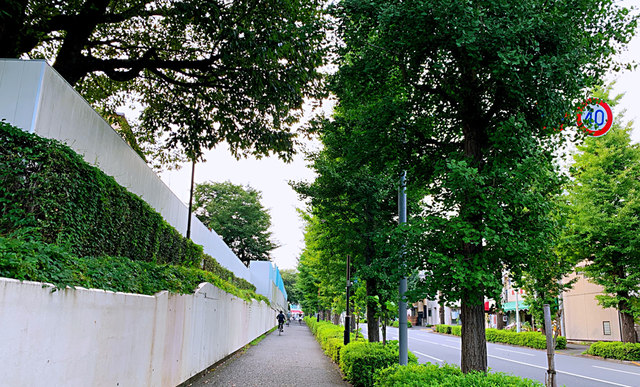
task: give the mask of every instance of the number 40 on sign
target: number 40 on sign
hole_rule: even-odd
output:
[[[607,103],[597,98],[591,98],[584,102],[577,115],[577,120],[578,128],[583,130],[595,137],[602,136],[608,132],[612,125],[613,121],[613,115],[611,109]]]

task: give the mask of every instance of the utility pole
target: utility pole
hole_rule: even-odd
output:
[[[190,240],[191,228],[191,223],[192,205],[193,195],[194,183],[195,169],[196,161],[195,156],[192,161],[192,170],[191,179],[190,194],[189,198],[188,215],[188,221],[186,234],[186,238]]]
[[[406,277],[400,278],[399,287],[399,301],[398,305],[399,315],[399,365],[407,365],[408,361],[408,342],[407,319],[407,312],[406,302],[404,299],[404,295],[407,289],[407,281]],[[406,186],[406,171],[404,171],[400,179],[400,183],[398,201],[399,224],[404,224],[407,220],[406,197],[405,184]]]
[[[344,341],[344,345],[349,344],[350,340],[350,330],[351,326],[350,321],[350,300],[349,302],[350,294],[350,289],[351,285],[350,276],[350,255],[347,255],[346,278],[346,311],[345,320]]]

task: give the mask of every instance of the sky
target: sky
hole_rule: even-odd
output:
[[[281,269],[294,269],[297,265],[297,260],[304,246],[303,223],[299,217],[296,208],[305,209],[306,205],[298,196],[289,185],[288,181],[313,181],[315,173],[307,167],[302,153],[298,153],[290,163],[283,162],[275,156],[259,159],[252,158],[237,160],[231,155],[226,144],[222,144],[215,149],[205,152],[204,157],[206,162],[197,164],[194,179],[196,184],[210,181],[217,182],[229,181],[235,184],[248,185],[262,192],[261,202],[271,215],[273,237],[281,246],[272,252],[272,261]],[[179,171],[166,171],[160,174],[161,178],[184,203],[188,203],[189,197],[191,165],[184,165]],[[317,150],[320,145],[318,141],[305,141],[304,145],[307,150]],[[309,106],[304,107],[305,116],[301,124],[320,111],[312,112]],[[331,103],[326,101],[322,109],[328,116],[331,111]]]
[[[195,183],[229,181],[235,184],[248,185],[263,192],[262,205],[269,210],[272,218],[272,228],[273,236],[282,246],[272,252],[273,262],[281,269],[291,269],[297,267],[297,260],[304,246],[303,237],[303,223],[298,216],[296,208],[306,208],[305,203],[301,201],[288,184],[289,180],[298,181],[303,180],[310,181],[314,179],[314,173],[306,167],[306,163],[302,154],[296,155],[291,163],[287,164],[275,157],[265,158],[258,160],[253,158],[237,160],[231,156],[226,146],[223,144],[217,148],[205,153],[206,162],[196,165]],[[627,110],[625,120],[635,119],[640,127],[640,69],[609,75],[609,81],[617,80],[612,95],[624,93],[625,95],[620,104],[612,109],[614,116],[623,109]],[[160,174],[163,180],[183,202],[188,203],[191,167],[186,166],[178,171],[170,171]],[[636,36],[631,42],[627,50],[615,59],[640,63],[640,36]],[[640,8],[640,0],[627,0],[618,2],[622,6]],[[632,136],[633,142],[640,142],[640,130],[634,130]],[[330,114],[331,104],[327,103],[323,109],[326,114]],[[317,149],[318,143],[307,143],[308,149]],[[306,120],[312,115],[308,107],[305,111]]]

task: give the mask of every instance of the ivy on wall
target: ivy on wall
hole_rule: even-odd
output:
[[[66,246],[72,254],[81,257],[111,256],[152,263],[179,265],[189,268],[199,268],[204,264],[204,268],[240,288],[256,291],[253,285],[224,268],[213,258],[203,253],[202,247],[185,238],[142,199],[117,183],[114,178],[85,162],[83,158],[66,145],[54,140],[27,133],[4,122],[0,122],[0,236],[28,235],[45,243]]]

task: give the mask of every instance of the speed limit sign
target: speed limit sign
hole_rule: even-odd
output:
[[[613,115],[611,109],[607,103],[599,99],[592,98],[587,100],[579,110],[577,117],[577,121],[578,127],[595,137],[602,136],[608,132],[612,125],[613,121]]]

